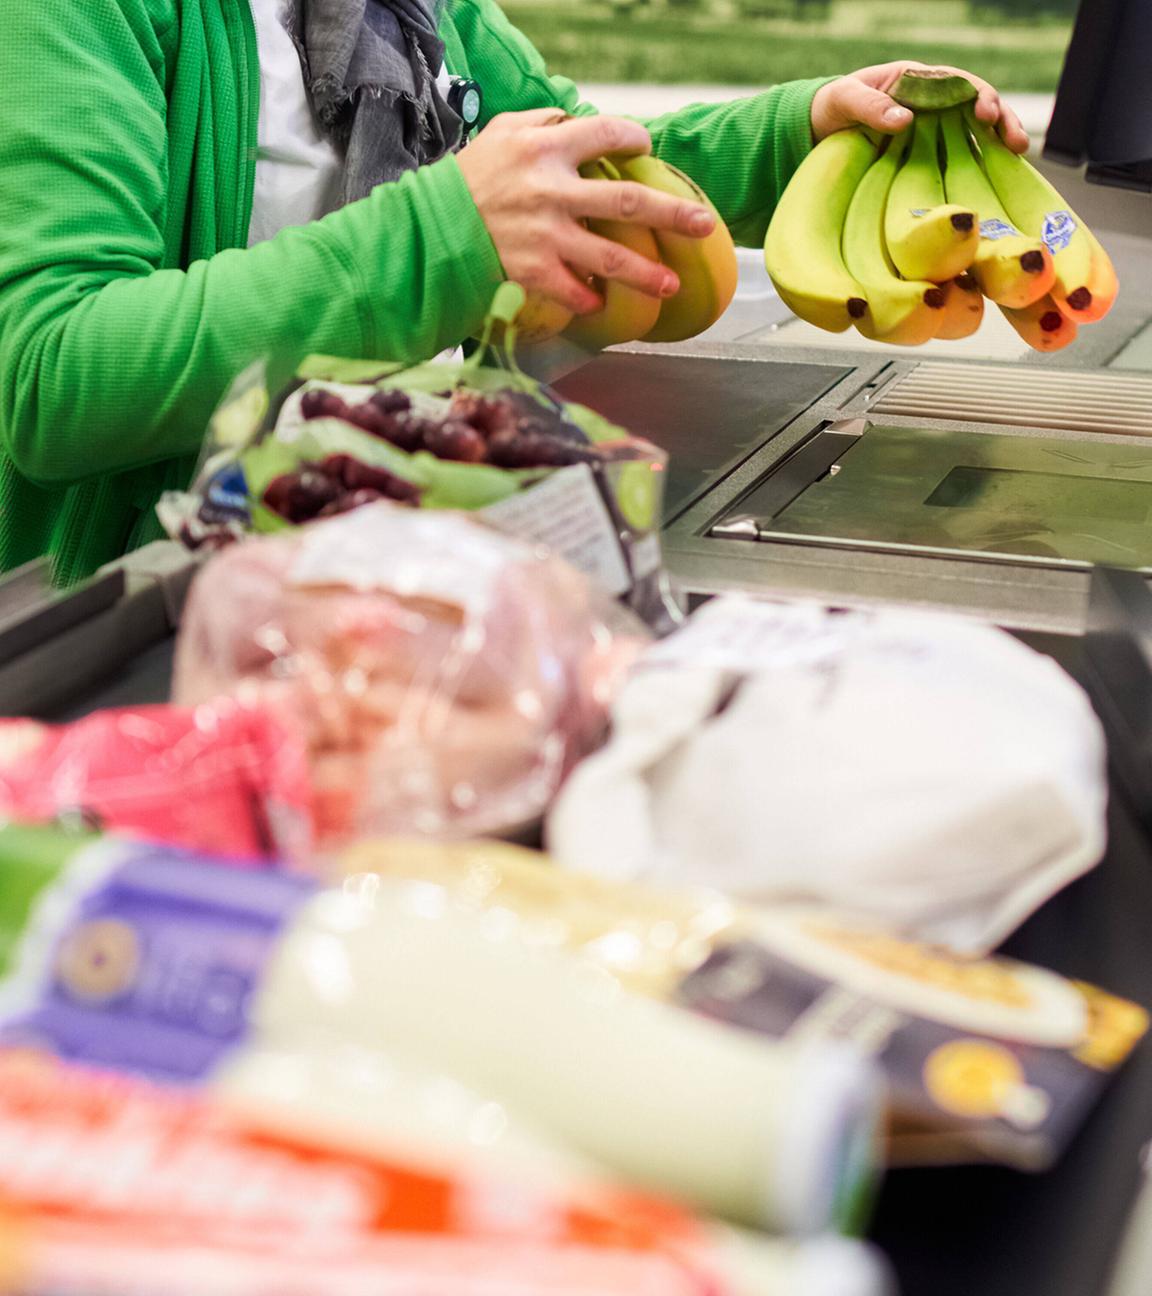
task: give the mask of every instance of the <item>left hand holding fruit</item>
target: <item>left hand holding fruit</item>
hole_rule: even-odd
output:
[[[923,69],[928,65],[911,61],[898,61],[862,69],[822,87],[814,97],[811,112],[813,136],[817,142],[836,131],[850,126],[865,125],[887,134],[897,133],[907,128],[913,120],[913,113],[895,102],[888,93],[906,70]],[[944,68],[968,79],[979,91],[974,111],[980,120],[997,128],[1003,140],[1012,151],[1023,154],[1027,151],[1029,140],[1015,112],[1002,101],[997,91],[987,82],[960,69]]]

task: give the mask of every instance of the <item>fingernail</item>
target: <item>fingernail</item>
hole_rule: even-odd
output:
[[[904,124],[911,120],[913,115],[911,111],[898,105],[894,105],[885,110],[882,120],[885,124],[895,126]]]
[[[704,235],[709,233],[713,229],[714,219],[711,213],[702,209],[693,214],[690,221],[690,228],[693,233]]]
[[[661,283],[660,290],[661,297],[669,297],[673,295],[678,291],[679,285],[677,279],[673,276],[669,275],[664,277]]]

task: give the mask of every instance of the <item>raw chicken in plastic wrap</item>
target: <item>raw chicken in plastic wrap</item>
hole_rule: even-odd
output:
[[[383,502],[278,536],[247,541],[218,555],[199,575],[191,592],[177,651],[174,697],[186,705],[229,694],[248,704],[266,705],[305,736],[314,784],[317,848],[322,851],[362,834],[403,833],[442,837],[519,833],[538,821],[570,767],[601,741],[616,682],[650,636],[640,623],[565,563],[457,512],[417,512]]]

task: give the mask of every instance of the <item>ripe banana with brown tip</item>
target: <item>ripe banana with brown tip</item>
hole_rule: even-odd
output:
[[[954,278],[969,268],[976,255],[980,240],[978,218],[972,209],[947,202],[938,156],[939,113],[926,112],[915,115],[911,146],[891,188],[885,216],[885,233],[889,255],[904,278],[943,282]]]
[[[847,214],[858,186],[877,157],[877,145],[862,129],[850,128],[829,135],[804,158],[781,198],[767,230],[765,242],[765,266],[782,300],[798,317],[826,331],[841,332],[865,319],[869,309],[865,289],[845,265],[842,240]]]
[[[1025,234],[1040,237],[1052,254],[1055,280],[1050,294],[1060,310],[1074,323],[1096,322],[1109,312],[1117,294],[1118,283],[1112,262],[1098,240],[1045,177],[1024,158],[1010,151],[995,131],[966,110],[966,120],[978,144],[985,173],[1014,225]]]
[[[1050,295],[1026,307],[1019,309],[1000,307],[1002,313],[1021,337],[1034,349],[1047,352],[1055,352],[1069,345],[1075,340],[1079,330],[1077,323],[1062,312],[1054,298]]]
[[[596,351],[643,337],[655,328],[661,312],[661,301],[617,280],[596,280],[594,285],[603,298],[603,306],[593,314],[574,317],[563,332],[566,338],[587,351]],[[619,220],[589,219],[586,224],[592,233],[613,241],[653,261],[660,261],[659,247],[652,230],[636,223]],[[580,167],[580,174],[586,179],[617,180],[621,178],[619,170],[605,158]]]
[[[896,136],[860,180],[846,213],[842,241],[844,264],[851,275],[860,283],[868,302],[868,313],[857,322],[857,329],[866,337],[897,345],[919,345],[936,336],[941,325],[946,291],[928,281],[908,281],[900,278],[886,253],[883,234],[884,215],[890,187],[901,163],[907,140]]]
[[[653,231],[661,262],[676,273],[680,281],[680,289],[675,295],[662,301],[656,324],[641,337],[645,342],[675,342],[692,337],[710,327],[728,307],[735,293],[738,273],[734,244],[729,230],[717,212],[714,230],[702,239],[663,230]],[[641,183],[655,189],[715,210],[707,196],[690,178],[660,159],[649,155],[609,158],[622,179]]]
[[[943,285],[945,300],[942,312],[943,317],[937,336],[942,340],[959,340],[970,336],[979,330],[985,313],[984,296],[977,281],[971,272],[966,272]]]
[[[949,202],[974,209],[979,217],[980,241],[971,270],[984,294],[997,304],[1020,309],[1046,295],[1055,283],[1055,271],[1051,254],[1040,238],[1022,234],[1013,224],[986,175],[973,149],[963,112],[958,109],[942,114],[941,128],[946,160],[944,176],[946,196]]]

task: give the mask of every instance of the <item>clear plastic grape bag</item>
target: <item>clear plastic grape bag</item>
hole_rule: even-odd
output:
[[[311,778],[317,849],[322,852],[365,834],[407,834],[438,838],[520,834],[536,824],[571,767],[602,741],[615,685],[650,636],[640,621],[565,562],[460,511],[427,512],[380,501],[333,518],[230,546],[210,561],[194,580],[177,645],[173,699],[188,706],[223,696],[270,709],[305,741]]]
[[[480,347],[464,362],[435,361],[413,367],[319,356],[307,357],[289,387],[270,402],[260,365],[241,375],[213,420],[201,469],[190,493],[165,495],[158,512],[169,534],[192,549],[215,548],[251,532],[273,533],[384,499],[413,508],[474,510],[501,529],[553,550],[622,601],[662,635],[683,620],[662,561],[659,538],[666,453],[580,405],[564,402],[516,365],[514,317],[521,289],[505,284],[495,302]]]

